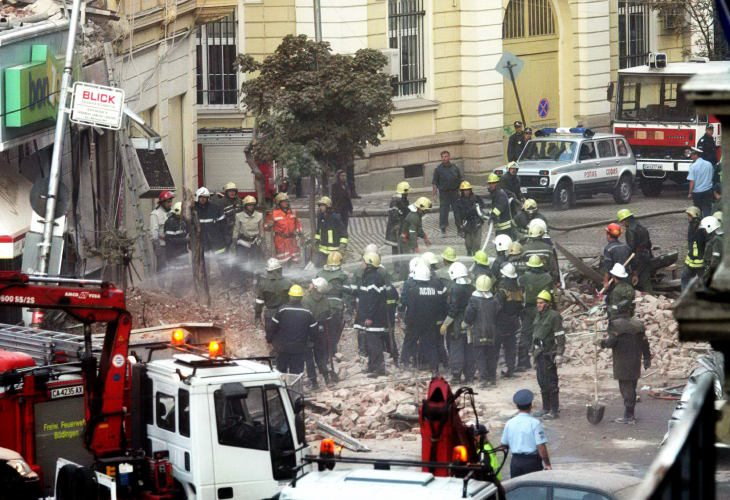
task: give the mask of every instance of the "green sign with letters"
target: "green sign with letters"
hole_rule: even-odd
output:
[[[29,63],[4,69],[5,95],[5,127],[21,127],[47,119],[55,119],[58,110],[59,96],[63,71],[63,61],[57,60],[48,45],[33,45],[31,49],[31,59]]]

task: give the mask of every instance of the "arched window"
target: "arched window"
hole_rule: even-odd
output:
[[[556,24],[554,15],[550,0],[511,0],[507,7],[503,23],[503,39],[514,39],[519,38],[552,35],[556,34]]]

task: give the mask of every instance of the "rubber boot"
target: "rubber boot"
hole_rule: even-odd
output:
[[[633,407],[625,407],[624,417],[615,419],[616,423],[627,425],[631,425],[635,424],[634,409]]]
[[[542,398],[543,406],[542,410],[536,411],[532,413],[532,417],[540,418],[546,416],[550,411],[550,394],[545,392],[541,393]]]
[[[323,374],[324,382],[325,382],[325,386],[329,387],[331,384],[331,380],[329,374],[329,372],[327,372]]]
[[[544,416],[544,420],[554,420],[560,418],[559,397],[559,392],[554,393],[550,394],[550,412]]]
[[[518,360],[514,369],[514,373],[521,373],[526,371],[526,363],[529,363],[529,357],[527,354],[527,349],[523,346],[518,346]]]

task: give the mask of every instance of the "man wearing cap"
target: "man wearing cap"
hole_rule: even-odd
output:
[[[631,255],[631,251],[627,245],[618,240],[622,232],[621,226],[615,223],[611,223],[605,228],[607,244],[603,252],[603,261],[602,266],[604,270],[604,279],[603,284],[604,288],[608,288],[610,277],[610,273],[615,264],[619,264],[624,265]]]
[[[450,162],[450,153],[442,150],[441,155],[442,162],[438,165],[434,171],[432,180],[433,194],[434,202],[438,189],[439,199],[439,224],[443,238],[445,237],[448,224],[449,211],[453,210],[454,214],[455,224],[457,228],[461,227],[461,221],[456,204],[459,194],[459,188],[462,182],[462,175],[458,167]]]
[[[630,210],[626,209],[622,209],[618,211],[618,221],[625,229],[625,233],[626,243],[630,250],[635,256],[633,260],[633,269],[632,284],[645,293],[653,294],[651,278],[652,270],[651,266],[652,248],[652,244],[648,230],[637,220]]]
[[[501,444],[507,447],[512,454],[510,469],[510,477],[515,478],[527,474],[543,470],[552,470],[551,464],[546,445],[547,441],[543,427],[541,422],[530,415],[532,409],[533,393],[527,389],[523,389],[514,394],[513,401],[518,408],[519,413],[507,422],[502,435]]]
[[[691,147],[691,157],[694,162],[690,165],[687,179],[690,181],[688,199],[693,200],[693,205],[701,209],[703,217],[711,215],[711,210],[713,194],[712,188],[713,184],[714,168],[710,162],[702,158],[703,152],[700,148]]]
[[[507,158],[509,162],[514,162],[518,160],[521,154],[526,142],[525,136],[523,132],[523,123],[520,121],[515,121],[514,126],[515,132],[510,137],[508,143]]]
[[[513,194],[519,201],[523,201],[524,198],[521,192],[521,186],[519,177],[517,176],[518,166],[516,162],[510,162],[507,167],[507,171],[502,174],[500,178],[500,187],[505,190]]]
[[[714,168],[717,164],[717,148],[715,140],[713,136],[714,132],[714,124],[708,124],[705,130],[705,134],[699,140],[696,147],[702,151],[701,155],[703,159],[711,163]]]

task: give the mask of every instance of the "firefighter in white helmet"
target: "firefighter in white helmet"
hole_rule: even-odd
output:
[[[493,262],[491,268],[491,275],[493,278],[493,288],[496,289],[501,278],[500,270],[503,265],[508,262],[508,251],[512,241],[511,237],[505,234],[495,236],[494,243],[497,256]]]
[[[150,236],[153,246],[156,264],[156,272],[160,273],[165,269],[167,262],[165,248],[164,227],[167,220],[172,214],[171,210],[175,194],[170,191],[166,190],[160,194],[156,208],[150,213]],[[159,286],[164,287],[163,283],[159,283]]]
[[[199,221],[203,249],[205,253],[210,255],[213,261],[217,262],[222,279],[227,282],[228,278],[226,271],[229,270],[223,261],[224,255],[227,249],[225,239],[226,225],[225,218],[220,207],[210,202],[210,192],[206,187],[201,187],[196,192],[194,196],[194,204],[192,211]]]
[[[263,214],[256,210],[257,199],[249,195],[243,199],[244,210],[235,216],[235,223],[233,231],[233,240],[231,248],[236,257],[242,286],[247,290],[249,281],[254,285],[251,289],[255,290],[259,275],[257,271],[263,262],[266,252],[264,234],[264,221]]]
[[[705,280],[710,280],[712,276],[721,263],[723,251],[722,242],[722,231],[721,226],[717,218],[713,216],[709,216],[701,219],[700,226],[708,233],[708,240],[705,247],[703,267],[705,274],[704,276]]]

